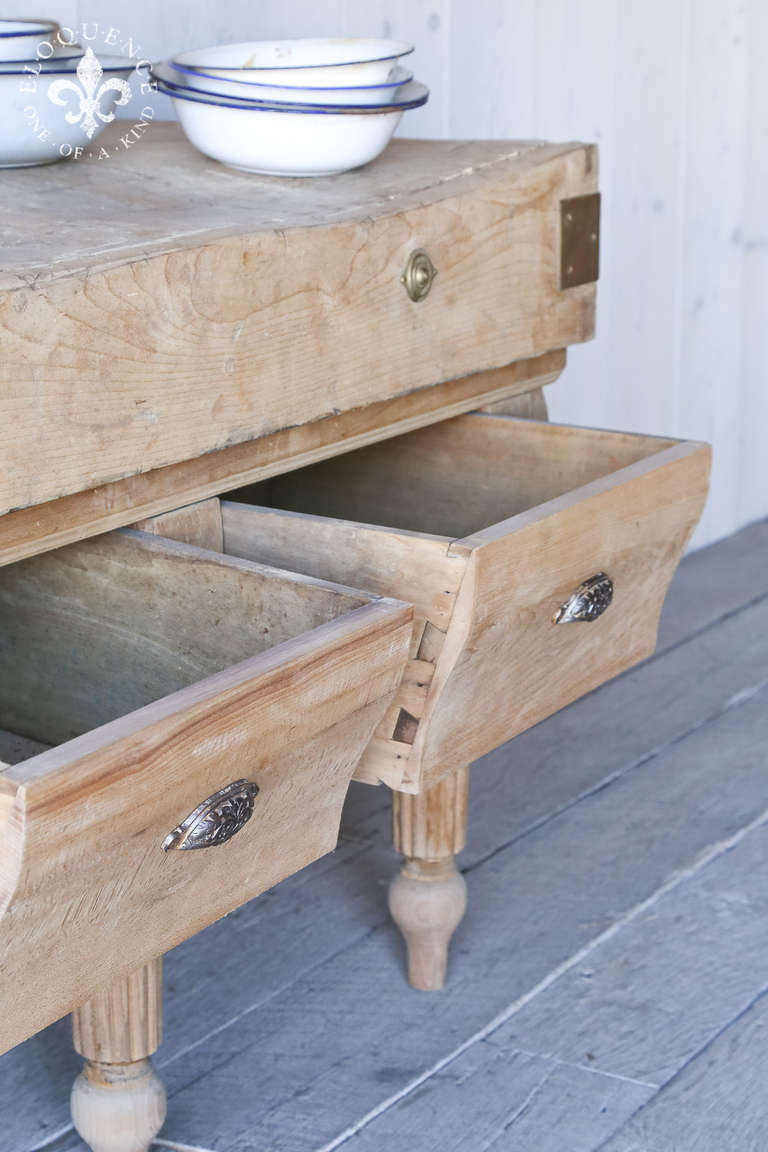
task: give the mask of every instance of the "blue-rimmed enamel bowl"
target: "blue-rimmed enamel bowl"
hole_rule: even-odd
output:
[[[404,42],[386,39],[328,38],[249,42],[209,47],[181,54],[168,61],[172,67],[201,71],[218,79],[253,81],[279,86],[330,87],[354,87],[386,84],[400,59],[413,51],[413,46]]]
[[[179,81],[175,70],[169,64],[157,64],[152,66],[151,75],[160,83],[180,94],[190,93],[194,96],[211,97],[239,104],[254,104],[285,105],[291,107],[338,109],[361,109],[395,107],[402,98],[402,92],[413,82],[413,74],[405,69],[396,69],[396,81],[390,86],[375,86],[347,89],[305,89],[255,84],[238,84],[236,92],[220,91],[210,88],[189,84]],[[210,80],[205,83],[215,84],[216,80]],[[228,82],[221,81],[222,86]]]
[[[52,70],[67,71],[75,69],[84,54],[84,50],[79,46],[71,46],[65,50],[61,49],[52,56],[16,61],[0,61],[0,75],[9,73],[18,74],[25,72],[38,71],[42,68],[47,71]]]
[[[153,72],[166,83],[182,89],[187,88],[209,95],[220,95],[238,99],[251,99],[308,104],[362,105],[383,104],[391,101],[399,88],[413,80],[413,72],[401,66],[397,66],[390,71],[389,77],[383,84],[347,86],[277,85],[257,80],[223,79],[210,72],[169,64],[153,66]]]
[[[102,57],[97,61],[101,71],[93,93],[94,102],[90,102],[85,81],[94,77],[78,70],[86,67],[98,58],[86,52],[80,59],[5,63],[0,65],[0,167],[24,167],[44,164],[89,153],[104,126],[114,118],[114,106],[128,103],[133,90],[146,80],[146,74],[132,78],[135,63],[122,57]]]
[[[377,157],[387,145],[405,111],[423,105],[428,99],[428,90],[424,85],[413,82],[404,86],[392,102],[376,106],[328,106],[256,101],[240,101],[178,89],[158,81],[158,90],[171,98],[183,129],[191,143],[207,156],[241,170],[266,175],[301,177],[333,175],[364,165]]]
[[[55,21],[39,20],[16,20],[0,19],[0,62],[22,62],[36,59],[38,47],[53,41],[60,26]]]

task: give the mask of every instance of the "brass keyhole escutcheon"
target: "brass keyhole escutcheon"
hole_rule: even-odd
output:
[[[427,252],[423,249],[415,249],[409,256],[401,281],[404,286],[409,297],[414,302],[420,302],[429,294],[433,280],[437,274],[437,270],[434,266]]]

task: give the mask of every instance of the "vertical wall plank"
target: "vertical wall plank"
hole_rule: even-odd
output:
[[[751,0],[750,22],[747,34],[751,50],[749,85],[747,96],[748,115],[746,152],[744,222],[740,238],[743,254],[743,329],[741,415],[738,432],[741,465],[738,522],[743,523],[765,515],[768,510],[768,466],[764,433],[768,426],[768,211],[768,77],[768,4],[763,0]],[[737,511],[732,509],[729,518],[729,524]]]
[[[640,432],[677,432],[675,332],[677,327],[678,291],[676,260],[681,224],[680,188],[684,178],[683,137],[689,3],[647,0],[641,5],[619,5],[617,26],[614,104],[615,129],[604,162],[611,208],[609,237],[606,247],[606,293],[613,302],[610,324],[600,327],[610,356],[610,378],[604,378],[603,405],[608,421]]]
[[[569,351],[568,364],[561,386],[548,390],[551,419],[569,423],[587,423],[596,412],[607,427],[616,408],[617,388],[615,364],[614,315],[619,305],[616,288],[623,274],[613,258],[620,240],[621,215],[621,193],[615,182],[616,171],[613,162],[618,137],[623,129],[616,107],[617,74],[621,68],[618,51],[619,6],[615,0],[581,0],[577,6],[569,0],[550,0],[536,9],[535,120],[530,134],[543,139],[583,139],[598,142],[602,197],[600,288],[598,292],[597,340]]]
[[[680,248],[681,271],[678,418],[688,434],[715,441],[711,494],[698,537],[701,542],[728,533],[735,525],[742,449],[740,443],[741,421],[751,420],[741,406],[743,249],[739,241],[742,230],[745,193],[748,53],[748,13],[742,0],[710,0],[692,7],[687,95],[686,172],[683,243]]]
[[[450,75],[447,97],[449,118],[448,135],[457,138],[526,138],[534,134],[537,62],[536,41],[536,0],[485,0],[480,4],[472,4],[462,0],[451,0],[450,14],[451,32],[449,65]]]
[[[398,131],[399,135],[417,138],[444,137],[448,135],[450,36],[450,0],[344,0],[344,30],[347,35],[364,36],[379,36],[407,41],[415,46],[415,52],[404,61],[431,90],[431,98],[427,105],[406,115]]]

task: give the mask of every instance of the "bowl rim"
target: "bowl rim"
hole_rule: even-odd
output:
[[[7,65],[26,65],[39,64],[48,65],[60,62],[64,62],[82,58],[85,54],[85,50],[81,48],[76,52],[58,53],[54,56],[42,58],[37,56],[17,59],[0,60],[0,67]]]
[[[250,67],[210,64],[199,65],[185,64],[185,67],[195,70],[202,68],[215,68],[219,71],[258,72],[274,71],[348,67],[356,65],[382,62],[392,59],[398,59],[414,52],[414,45],[404,41],[374,38],[336,37],[318,37],[242,42],[213,46],[191,50],[170,58],[169,63],[174,68],[186,57],[221,48],[248,48],[258,46],[293,44],[301,45],[342,43],[351,40],[366,43],[389,44],[398,50],[389,51],[385,54],[338,62],[317,62],[310,64],[297,64],[285,63],[254,66]]]
[[[422,106],[427,102],[429,95],[427,86],[417,81],[411,81],[403,88],[415,90],[406,100],[374,105],[354,105],[304,104],[287,102],[248,100],[232,97],[214,95],[208,96],[193,89],[175,89],[165,81],[157,80],[157,90],[174,100],[178,99],[193,103],[244,111],[271,111],[283,114],[320,115],[351,115],[396,114]]]
[[[59,24],[54,20],[28,19],[16,19],[0,18],[0,39],[24,38],[36,35],[44,35],[59,30]],[[2,31],[2,24],[24,24],[30,26],[21,30],[13,31]]]
[[[0,76],[28,75],[66,75],[77,71],[77,67],[73,62],[82,60],[84,52],[76,56],[68,57],[53,57],[47,60],[11,61],[0,61]],[[109,73],[125,71],[131,72],[135,70],[136,66],[129,58],[125,58],[113,56],[98,57],[103,73]],[[22,65],[40,65],[40,68],[5,67],[9,65]],[[63,67],[59,64],[70,65]],[[125,61],[120,64],[116,61]]]
[[[270,81],[243,80],[227,77],[221,77],[204,70],[174,64],[169,60],[161,63],[165,66],[176,72],[203,78],[221,81],[232,84],[241,84],[250,88],[280,87],[297,91],[317,92],[358,91],[362,92],[370,90],[400,87],[413,80],[414,76],[413,72],[399,64],[393,71],[403,73],[399,79],[391,80],[376,84],[354,85],[292,85]],[[152,65],[153,73],[156,66]]]

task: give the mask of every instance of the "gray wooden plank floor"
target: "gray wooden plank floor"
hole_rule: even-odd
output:
[[[156,1060],[169,1091],[169,1116],[157,1148],[211,1152],[605,1152],[763,1152],[768,1146],[768,1096],[761,1088],[768,1047],[768,721],[768,521],[685,559],[668,597],[656,656],[480,761],[473,770],[468,848],[460,859],[469,887],[470,909],[455,938],[448,987],[439,994],[415,993],[404,984],[401,943],[385,912],[386,884],[397,864],[388,835],[389,800],[385,790],[354,786],[348,801],[340,850],[176,949],[166,958],[166,1038]],[[84,1152],[68,1123],[68,1093],[78,1065],[64,1020],[0,1059],[1,1152]]]

